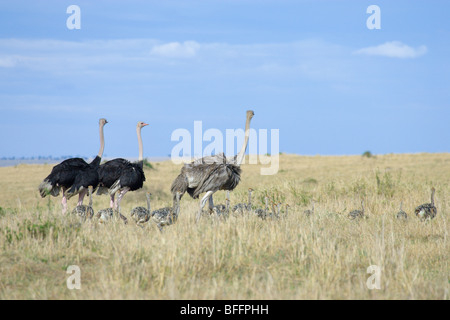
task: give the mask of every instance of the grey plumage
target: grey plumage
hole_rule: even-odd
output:
[[[189,164],[185,164],[179,175],[172,184],[171,190],[174,195],[175,190],[181,191],[181,198],[186,191],[193,199],[198,199],[200,194],[209,191],[215,192],[221,190],[234,190],[239,183],[241,171],[240,167],[227,160],[223,153],[216,157],[217,162],[210,163],[206,162],[202,163],[197,160]]]
[[[222,204],[216,205],[213,207],[213,213],[218,217],[224,218],[224,219],[228,218],[230,209],[230,193],[231,192],[227,191],[226,196],[225,205]]]
[[[187,192],[193,199],[198,199],[201,193],[206,193],[201,200],[199,210],[197,217],[197,221],[199,220],[204,206],[209,200],[209,208],[213,211],[213,194],[220,190],[232,191],[236,188],[240,181],[241,170],[240,166],[242,162],[248,142],[250,133],[250,123],[251,119],[254,115],[254,111],[248,110],[246,117],[245,138],[244,143],[239,153],[234,157],[228,158],[222,153],[212,156],[207,156],[184,165],[181,172],[173,182],[171,188],[174,206],[176,201],[175,196],[176,192],[180,192],[180,198]]]
[[[100,220],[99,221],[100,223],[104,223],[113,219],[114,213],[114,209],[112,208],[108,208],[100,210],[99,210],[96,215],[96,218]]]
[[[139,225],[140,225],[149,221],[151,216],[151,209],[150,198],[151,194],[148,192],[146,193],[147,201],[147,208],[141,207],[136,207],[132,209],[131,213],[131,217],[134,218],[135,222]]]
[[[248,203],[239,203],[233,206],[232,211],[234,213],[239,213],[243,214],[246,210],[246,212],[250,212],[252,209],[252,195],[253,189],[249,188],[248,191]]]
[[[306,216],[310,216],[314,214],[314,209],[315,203],[313,199],[312,202],[312,208],[310,209],[305,210],[304,213]]]
[[[176,199],[175,197],[176,202],[174,206],[173,207],[169,207],[163,208],[156,210],[151,213],[151,220],[156,224],[160,231],[162,231],[163,227],[174,224],[177,220],[179,215],[180,207],[180,202],[181,194],[180,192],[176,192]]]
[[[398,213],[396,214],[396,218],[400,220],[406,220],[407,218],[407,214],[406,212],[402,210],[402,201],[400,204],[400,208]]]
[[[255,215],[260,218],[264,220],[265,219],[269,216],[269,212],[268,203],[269,199],[268,196],[265,196],[265,207],[264,209],[258,208],[255,211]]]
[[[88,189],[89,199],[89,205],[78,205],[73,209],[72,214],[79,215],[84,222],[87,219],[91,219],[94,215],[94,211],[92,206],[93,202],[92,199],[93,187],[89,185]]]
[[[364,214],[365,209],[364,206],[364,201],[361,201],[362,210],[354,210],[349,213],[348,216],[351,220],[363,218],[365,217]]]
[[[423,204],[415,208],[415,214],[419,219],[424,220],[430,220],[434,218],[437,214],[437,209],[434,204],[434,199],[435,189],[436,188],[432,187],[431,192],[431,203],[429,203]]]

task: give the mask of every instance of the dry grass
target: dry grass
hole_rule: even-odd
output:
[[[198,202],[186,197],[182,198],[181,215],[177,224],[169,227],[161,234],[153,224],[142,228],[118,222],[100,225],[91,220],[81,225],[75,216],[61,217],[59,198],[41,199],[37,191],[38,184],[51,170],[51,165],[23,165],[0,169],[0,207],[0,299],[449,299],[448,197],[450,189],[450,154],[417,154],[413,155],[387,155],[369,159],[358,156],[334,157],[303,157],[291,155],[281,156],[279,173],[275,176],[259,176],[259,166],[245,166],[241,184],[232,194],[232,203],[245,201],[248,187],[255,189],[255,197],[261,207],[266,192],[275,200],[291,204],[289,214],[276,221],[270,220],[263,221],[253,216],[233,217],[221,222],[205,216],[197,226],[194,222]],[[153,209],[171,204],[169,186],[181,168],[168,162],[154,164],[155,170],[146,170],[147,181],[144,190],[127,194],[123,202],[123,212],[128,216],[132,207],[145,204],[145,190],[154,194]],[[415,206],[429,201],[431,185],[436,188],[437,218],[427,223],[419,222],[412,213]],[[82,290],[68,290],[66,285],[68,265],[78,265],[81,269]],[[365,272],[370,265],[382,266],[381,290],[368,290],[365,283],[370,275]],[[359,206],[361,197],[365,200],[368,220],[349,221],[345,214]],[[405,222],[393,219],[401,201],[410,218]],[[95,210],[107,207],[109,200],[105,196],[93,198]],[[314,216],[307,217],[302,214],[314,197],[316,204]],[[215,203],[224,203],[224,192],[218,192]],[[69,204],[72,208],[77,200],[71,198]]]

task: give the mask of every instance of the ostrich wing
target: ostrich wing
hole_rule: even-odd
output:
[[[196,166],[195,169],[197,170],[201,170],[201,179],[196,188],[194,189],[189,188],[188,191],[190,195],[194,198],[198,198],[201,193],[211,191],[215,192],[219,190],[233,190],[238,184],[240,180],[240,176],[241,170],[238,166],[226,164],[217,164],[215,165],[203,165],[206,167],[200,166]]]
[[[223,153],[217,155],[204,157],[196,160],[189,164],[185,164],[182,168],[181,172],[173,182],[171,187],[171,191],[174,195],[178,191],[182,194],[187,191],[193,198],[198,198],[199,194],[206,191],[229,190],[233,190],[237,185],[239,183],[241,170],[239,166],[235,165],[235,157],[228,161]]]
[[[125,159],[119,158],[117,159],[111,160],[99,166],[98,172],[99,174],[99,182],[102,187],[110,188],[121,176],[126,168],[130,167],[131,163]]]
[[[67,192],[67,198],[69,199],[76,194],[78,194],[81,190],[86,189],[90,186],[93,186],[94,190],[96,189],[99,183],[99,177],[98,173],[97,168],[89,166],[81,170],[80,170],[76,176],[72,186]]]
[[[143,170],[139,163],[131,163],[130,166],[124,169],[119,179],[120,180],[120,184],[122,187],[126,187],[130,188],[131,191],[137,190],[143,187],[143,184],[145,180],[145,175]]]

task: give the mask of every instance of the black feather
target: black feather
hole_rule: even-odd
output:
[[[56,197],[59,193],[59,188],[62,187],[68,189],[68,198],[78,193],[81,188],[87,189],[90,185],[97,189],[98,183],[98,175],[97,171],[101,158],[97,156],[90,164],[86,163],[86,161],[80,158],[74,158],[68,159],[53,167],[51,173],[44,180],[39,187],[40,194],[44,198],[48,193]],[[58,192],[51,192],[55,188]]]
[[[107,162],[99,166],[98,170],[99,180],[99,186],[110,189],[114,185],[119,181],[120,181],[119,189],[128,187],[132,191],[142,188],[145,180],[145,175],[143,169],[143,163],[142,161],[135,163],[133,163],[125,159],[119,158]]]

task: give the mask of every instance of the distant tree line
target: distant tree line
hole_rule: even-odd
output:
[[[70,158],[74,158],[74,156],[73,156],[69,155],[64,155],[59,157],[47,156],[40,156],[24,157],[26,156],[18,157],[13,156],[9,157],[1,157],[0,160],[44,160],[58,161],[65,160]],[[82,158],[86,160],[89,158],[80,156],[75,156],[75,158],[76,157]]]

